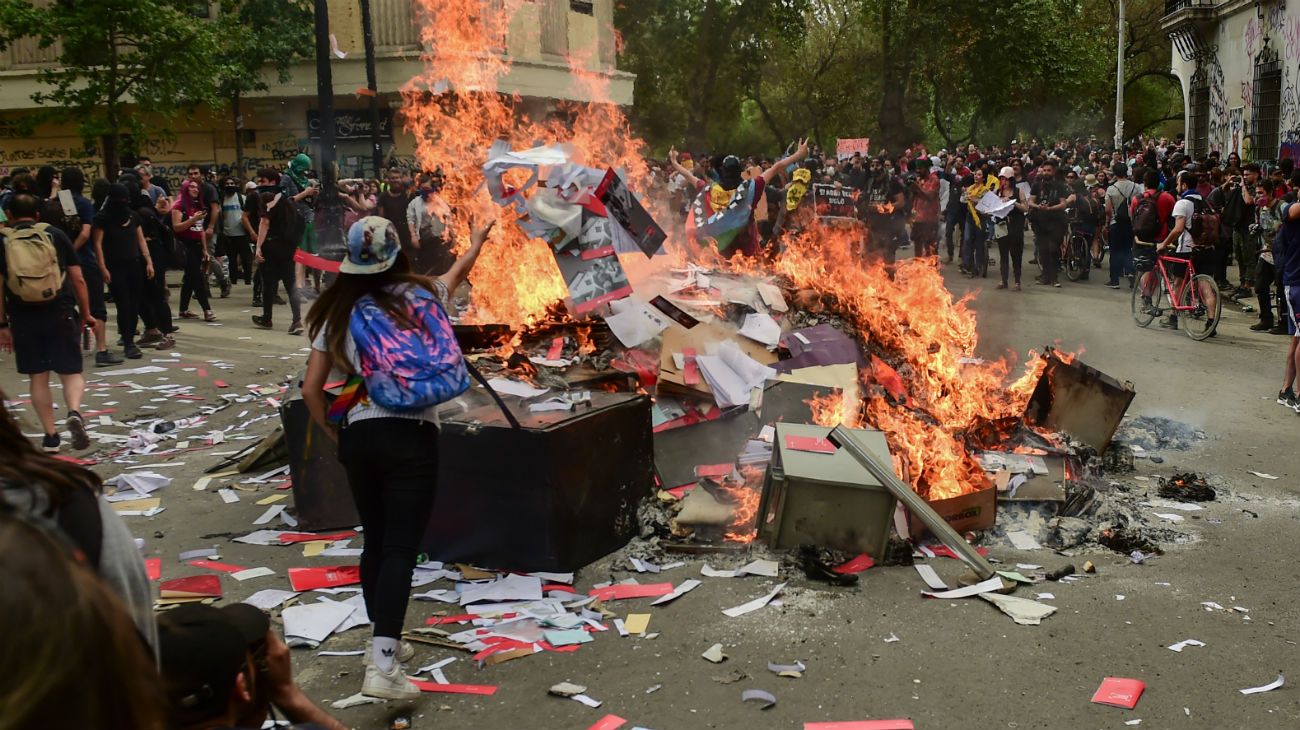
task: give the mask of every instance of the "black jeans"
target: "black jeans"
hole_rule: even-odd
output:
[[[110,276],[109,289],[113,296],[118,330],[123,340],[124,347],[133,346],[137,332],[137,325],[143,309],[145,298],[145,273],[143,259],[137,258],[115,261],[105,261]]]
[[[268,322],[272,321],[273,309],[277,291],[277,284],[283,283],[292,315],[292,322],[298,322],[300,318],[300,305],[297,294],[295,279],[295,265],[292,258],[284,259],[265,258],[259,267],[262,278],[261,296],[263,311],[263,318]]]
[[[168,298],[166,275],[166,269],[155,266],[155,278],[145,281],[145,293],[141,316],[147,329],[157,329],[163,334],[167,334],[173,329],[173,320]],[[162,259],[154,258],[156,262]]]
[[[203,245],[199,242],[192,242],[186,241],[185,246],[186,257],[180,294],[179,307],[182,312],[188,311],[191,297],[196,298],[200,306],[205,312],[210,310],[209,293],[206,276],[203,271]]]
[[[1000,261],[1001,284],[1007,285],[1008,281],[1009,258],[1015,283],[1020,285],[1022,273],[1022,263],[1024,247],[1024,232],[1011,232],[1006,236],[997,239]]]
[[[1287,317],[1283,291],[1276,267],[1263,259],[1259,259],[1256,268],[1254,285],[1257,297],[1260,322],[1272,326],[1276,323],[1285,322]],[[1277,309],[1277,314],[1275,319],[1273,309],[1275,305]]]
[[[1048,284],[1054,284],[1058,282],[1060,252],[1065,233],[1065,229],[1054,226],[1046,226],[1039,224],[1034,233],[1035,248],[1043,271],[1041,280]]]
[[[242,278],[246,284],[252,284],[253,253],[250,239],[246,236],[223,236],[222,240],[225,254],[229,268],[229,282],[233,283]]]
[[[365,607],[374,625],[374,636],[396,639],[400,636],[409,598],[412,574],[433,507],[438,469],[438,427],[432,423],[398,418],[361,420],[342,429],[339,442],[339,457],[346,470],[350,486],[364,532],[364,548],[359,563]]]

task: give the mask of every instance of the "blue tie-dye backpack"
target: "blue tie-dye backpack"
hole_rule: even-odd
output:
[[[361,376],[364,380],[368,397],[379,406],[396,411],[418,411],[450,400],[468,389],[469,377],[464,358],[454,334],[451,324],[436,296],[426,289],[414,287],[403,296],[407,318],[417,326],[404,330],[369,296],[362,297],[353,308],[349,328],[357,349]]]

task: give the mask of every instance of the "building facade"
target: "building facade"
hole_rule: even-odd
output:
[[[172,140],[131,140],[138,152],[151,158],[156,173],[178,182],[190,164],[213,165],[245,176],[263,165],[281,166],[300,151],[314,152],[319,135],[314,58],[292,65],[290,78],[282,84],[273,73],[267,73],[268,90],[242,99],[239,129],[231,110],[199,109],[172,124],[177,133]],[[513,68],[502,80],[499,91],[521,96],[523,112],[537,116],[547,114],[558,100],[584,101],[580,84],[572,83],[568,56],[584,59],[588,68],[605,76],[611,101],[623,105],[631,104],[634,76],[617,70],[613,24],[613,0],[525,0],[512,20],[505,49]],[[19,120],[37,106],[30,97],[41,88],[37,72],[57,59],[57,48],[41,49],[26,40],[0,52],[0,176],[17,167],[78,165],[90,175],[103,174],[98,149],[79,138],[71,125],[43,125],[32,135],[22,135]],[[370,0],[384,156],[398,165],[414,165],[414,139],[402,128],[400,88],[424,71],[417,14],[411,0]],[[362,21],[356,0],[330,0],[330,27],[345,58],[331,57],[336,113],[337,152],[342,176],[373,176],[368,99],[355,93],[366,86]],[[243,170],[236,168],[236,133],[243,139]]]
[[[1300,82],[1300,0],[1167,0],[1162,24],[1173,44],[1172,71],[1180,79],[1185,103],[1185,126],[1189,148],[1197,157],[1216,150],[1224,157],[1235,151],[1244,159],[1261,162],[1300,157],[1300,100],[1297,87]]]

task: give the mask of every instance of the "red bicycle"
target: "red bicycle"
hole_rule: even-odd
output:
[[[1132,293],[1131,309],[1133,318],[1139,327],[1147,327],[1155,318],[1167,314],[1162,302],[1167,295],[1169,302],[1169,313],[1179,319],[1186,334],[1194,340],[1201,341],[1213,336],[1220,320],[1222,303],[1217,285],[1211,275],[1197,274],[1192,260],[1156,254],[1155,245],[1137,242],[1134,248],[1134,261],[1138,275]],[[1186,269],[1172,278],[1166,268],[1167,264]]]

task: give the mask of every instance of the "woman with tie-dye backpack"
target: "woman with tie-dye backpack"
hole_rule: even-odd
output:
[[[373,625],[373,641],[366,654],[362,694],[389,699],[412,699],[420,693],[407,677],[402,665],[413,657],[413,647],[400,639],[417,554],[433,505],[437,477],[438,433],[437,406],[468,388],[468,372],[443,306],[471,270],[492,225],[473,230],[470,249],[443,276],[433,279],[413,274],[390,220],[372,216],[356,222],[347,233],[347,258],[341,262],[339,277],[319,298],[307,316],[312,349],[301,392],[313,419],[335,438],[365,534],[360,566],[364,602]],[[348,376],[342,392],[327,409],[324,387],[333,368]]]

